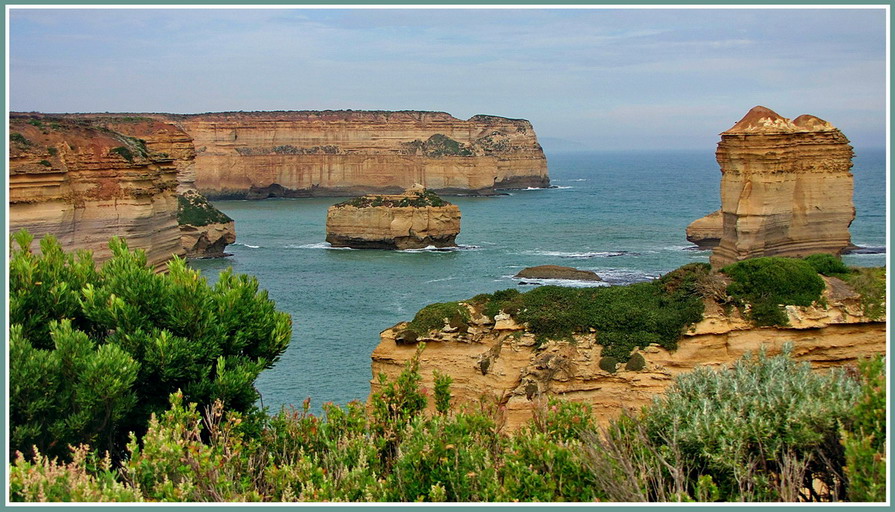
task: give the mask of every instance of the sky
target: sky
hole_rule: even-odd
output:
[[[325,109],[445,111],[459,118],[488,114],[530,120],[545,148],[614,150],[714,149],[719,135],[759,104],[790,118],[809,113],[833,123],[858,147],[883,147],[886,142],[887,83],[886,16],[885,9],[429,9],[46,9],[18,8],[9,10],[9,108],[13,111],[70,112],[158,112],[189,113],[244,110],[318,110]]]

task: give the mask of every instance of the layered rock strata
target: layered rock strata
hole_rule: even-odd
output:
[[[325,196],[353,196],[372,193],[396,194],[417,183],[443,194],[493,194],[497,189],[510,188],[544,187],[549,185],[546,160],[530,121],[479,115],[464,121],[442,112],[397,111],[349,111],[236,112],[187,115],[157,115],[176,124],[193,138],[197,152],[195,171],[196,188],[208,198],[247,198]]]
[[[686,239],[690,242],[696,245],[701,249],[712,249],[717,246],[720,242],[723,231],[723,216],[721,210],[720,209],[692,222],[686,229]]]
[[[722,133],[715,155],[722,171],[721,191],[722,234],[718,245],[713,250],[711,261],[714,266],[721,266],[744,259],[762,256],[790,256],[799,257],[814,253],[840,253],[851,245],[848,229],[855,215],[852,199],[853,179],[851,171],[853,151],[847,138],[831,124],[811,115],[802,115],[791,121],[766,108],[757,106],[730,129]]]
[[[183,255],[177,218],[177,165],[174,157],[150,150],[145,142],[108,128],[94,120],[12,114],[10,118],[9,205],[10,232],[27,229],[38,238],[48,233],[56,236],[65,250],[92,249],[97,262],[109,258],[108,240],[115,235],[125,238],[131,248],[145,250],[149,264],[160,270],[172,255]]]
[[[783,328],[754,328],[734,309],[729,313],[715,302],[707,301],[703,320],[687,331],[673,352],[654,344],[636,352],[631,361],[643,357],[640,364],[618,364],[612,369],[601,368],[602,350],[595,333],[576,334],[573,341],[549,341],[537,349],[534,335],[508,315],[500,314],[490,319],[470,308],[472,321],[467,333],[449,326],[416,339],[427,343],[420,359],[421,386],[433,390],[433,371],[437,370],[452,377],[452,405],[475,404],[484,394],[505,408],[508,429],[518,428],[531,418],[536,405],[550,395],[591,405],[598,420],[604,424],[621,413],[624,408],[639,409],[665,390],[677,376],[701,365],[717,367],[728,366],[747,353],[756,353],[764,347],[771,354],[778,353],[786,342],[794,343],[792,357],[820,369],[854,363],[861,358],[886,352],[886,318],[871,319],[864,314],[860,296],[843,282],[834,278],[825,278],[827,286],[823,296],[826,306],[786,307],[790,326]],[[405,331],[407,323],[403,322],[381,333],[381,341],[372,354],[371,394],[380,390],[378,375],[383,372],[391,380],[395,379],[416,351],[416,344],[396,343],[395,338]]]
[[[458,207],[441,199],[418,185],[398,195],[365,196],[332,206],[327,213],[326,229],[327,233],[326,239],[332,246],[365,249],[417,249],[433,246],[439,248],[456,246],[455,239],[460,231],[460,212]]]
[[[145,250],[150,264],[159,271],[173,255],[196,257],[211,256],[222,241],[236,239],[232,219],[219,226],[178,224],[179,196],[190,191],[195,195],[193,165],[195,151],[190,137],[172,124],[146,117],[115,115],[53,115],[12,113],[10,119],[10,230],[27,229],[39,237],[49,233],[57,236],[66,250],[91,249],[99,262],[110,256],[107,245],[109,238],[116,235],[126,238],[130,247]],[[205,244],[213,249],[211,254],[203,254],[198,239],[214,240]]]

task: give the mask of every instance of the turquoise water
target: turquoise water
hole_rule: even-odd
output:
[[[270,199],[262,201],[215,201],[216,206],[236,220],[238,242],[228,248],[231,258],[191,262],[211,280],[228,265],[237,272],[255,275],[280,309],[293,315],[294,329],[292,343],[277,365],[260,376],[257,383],[264,405],[276,410],[284,404],[298,404],[310,396],[314,410],[328,400],[342,405],[353,399],[366,399],[371,376],[370,355],[382,330],[411,317],[426,304],[469,298],[477,294],[511,287],[530,288],[511,277],[524,266],[555,264],[596,271],[609,285],[652,279],[689,262],[708,261],[709,252],[694,250],[684,237],[689,222],[718,208],[720,173],[712,151],[547,154],[552,189],[512,191],[509,195],[490,198],[450,198],[462,211],[462,229],[456,251],[395,251],[331,249],[324,241],[326,209],[340,199]],[[870,247],[885,247],[885,153],[881,150],[857,151],[854,170],[857,217],[851,228],[854,243]],[[885,265],[885,254],[847,255],[847,264],[865,266]]]

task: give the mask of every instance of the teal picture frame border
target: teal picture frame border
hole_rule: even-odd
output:
[[[8,503],[8,464],[3,464],[4,508],[21,509],[29,508],[50,509],[66,507],[125,511],[134,507],[171,510],[192,510],[198,507],[236,507],[240,509],[263,510],[285,506],[315,511],[393,507],[403,510],[418,510],[431,509],[456,511],[479,510],[517,510],[521,507],[536,510],[546,509],[643,510],[666,507],[675,508],[683,507],[717,511],[728,508],[731,504],[680,504],[666,503],[624,504],[601,503],[591,504],[544,504],[530,503],[506,504],[393,504],[361,503],[324,505],[320,504],[171,504],[108,505],[90,504],[27,504],[17,505]],[[501,7],[516,6],[542,6],[546,8],[569,7],[628,7],[647,8],[651,6],[662,8],[674,6],[735,7],[779,6],[781,2],[762,0],[743,2],[694,1],[678,2],[659,0],[643,2],[597,2],[574,0],[550,4],[530,0],[515,1],[501,0],[482,2],[470,1],[423,1],[395,0],[384,2],[367,0],[310,2],[273,0],[258,3],[267,6],[312,6],[329,7],[362,6],[428,6],[432,7],[493,5]],[[187,2],[165,1],[116,2],[107,0],[80,2],[71,0],[41,1],[24,0],[17,2],[4,2],[4,7],[55,6],[59,7],[88,5],[93,6],[177,6],[188,5],[205,6],[218,5],[223,8],[249,4],[237,1],[196,0]],[[7,378],[8,358],[8,264],[8,235],[3,247],[3,281],[6,287],[5,292],[3,325],[5,345],[2,372],[5,409],[0,421],[4,434],[2,445],[5,454],[7,450],[8,383]],[[887,157],[887,211],[892,194],[891,149],[893,145],[891,90],[892,75],[891,62],[891,31],[893,24],[893,1],[860,1],[858,5],[888,7],[889,42],[889,89]],[[7,87],[1,100],[6,114],[6,136],[3,141],[7,171],[6,182],[2,192],[5,206],[0,215],[8,232],[8,135],[9,113],[7,99],[9,92]],[[797,0],[784,2],[788,6],[835,6],[854,7],[842,1],[814,1]],[[737,508],[788,509],[799,504],[734,504]],[[6,85],[8,21],[4,8],[5,20],[3,27],[3,78]],[[837,509],[853,510],[884,507],[886,504],[852,504],[832,505]],[[888,397],[892,396],[891,360],[887,357]],[[893,228],[890,209],[887,214],[889,240],[893,239]],[[888,497],[891,504],[892,469],[890,464]],[[887,356],[891,350],[891,340],[887,323]],[[887,310],[892,287],[890,279],[887,283]],[[887,240],[887,268],[891,262],[891,249]],[[889,443],[889,461],[893,451]],[[891,402],[889,412],[891,422]]]

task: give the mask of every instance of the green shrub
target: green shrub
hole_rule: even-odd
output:
[[[842,440],[845,451],[845,472],[848,479],[848,497],[851,502],[886,501],[886,447],[887,439],[886,416],[886,388],[885,361],[883,357],[878,356],[868,360],[861,361],[859,365],[861,377],[861,394],[847,419],[843,421]]]
[[[599,362],[599,367],[603,370],[610,373],[616,373],[618,361],[615,357],[608,356],[606,357],[602,357]]]
[[[817,273],[827,276],[834,277],[841,277],[850,274],[849,268],[837,257],[831,254],[825,253],[820,253],[807,256],[803,259],[812,266]]]
[[[277,312],[254,278],[224,272],[213,288],[181,259],[171,260],[166,274],[157,274],[147,266],[144,251],[129,251],[125,242],[114,237],[109,244],[113,256],[97,270],[89,253],[65,254],[56,240],[49,236],[41,240],[41,254],[31,252],[32,237],[25,232],[18,232],[11,251],[9,301],[11,357],[10,418],[11,448],[31,453],[33,445],[50,456],[68,456],[67,444],[93,443],[119,457],[129,432],[144,433],[151,415],[167,408],[167,395],[181,388],[188,399],[206,407],[220,399],[230,411],[251,411],[258,397],[253,382],[261,371],[272,366],[286,348],[291,335],[291,320],[287,314]]]
[[[859,267],[853,269],[853,272],[844,278],[853,288],[857,292],[861,295],[861,301],[865,315],[872,319],[878,319],[886,314],[886,267],[866,268]]]
[[[10,142],[17,143],[21,145],[28,146],[32,143],[20,133],[15,132],[11,132],[9,138]]]
[[[751,310],[747,317],[756,325],[786,325],[788,321],[782,305],[810,306],[819,299],[825,287],[825,283],[811,264],[804,260],[791,258],[768,257],[745,260],[725,267],[721,270],[733,280],[727,288],[727,293],[742,304],[751,304]]]
[[[468,326],[471,319],[468,309],[463,305],[458,302],[448,302],[446,303],[437,303],[428,305],[418,312],[408,326],[407,329],[421,336],[426,334],[433,330],[439,330],[443,328],[445,324],[445,319],[452,326],[460,327],[464,325]]]
[[[48,153],[52,156],[56,156],[58,153],[58,149],[55,147],[48,147],[47,149]]]
[[[44,166],[47,167],[51,167],[52,165],[52,163],[47,160],[41,160],[39,163]]]
[[[631,357],[627,362],[625,366],[625,370],[630,371],[640,371],[645,368],[646,364],[645,358],[639,353],[634,353]]]
[[[440,414],[447,414],[450,409],[450,402],[451,398],[450,389],[453,380],[450,376],[437,371],[434,371],[434,395],[436,411]]]
[[[823,374],[813,372],[807,363],[795,363],[788,354],[792,347],[786,347],[783,355],[768,357],[763,353],[742,358],[731,370],[700,367],[677,378],[674,384],[643,413],[647,436],[653,443],[669,445],[680,451],[682,460],[689,461],[691,474],[711,475],[725,500],[775,500],[785,498],[788,493],[803,493],[802,499],[818,500],[831,498],[819,495],[812,483],[816,480],[822,481],[831,492],[842,487],[843,454],[839,441],[839,424],[849,417],[859,393],[858,385],[841,370]],[[785,482],[777,482],[770,476],[794,467],[804,467],[797,481],[789,481],[787,490],[782,488]],[[692,489],[696,482],[689,481]]]
[[[110,153],[114,153],[120,156],[129,162],[133,162],[134,158],[133,152],[128,148],[124,146],[121,146],[110,149]]]

